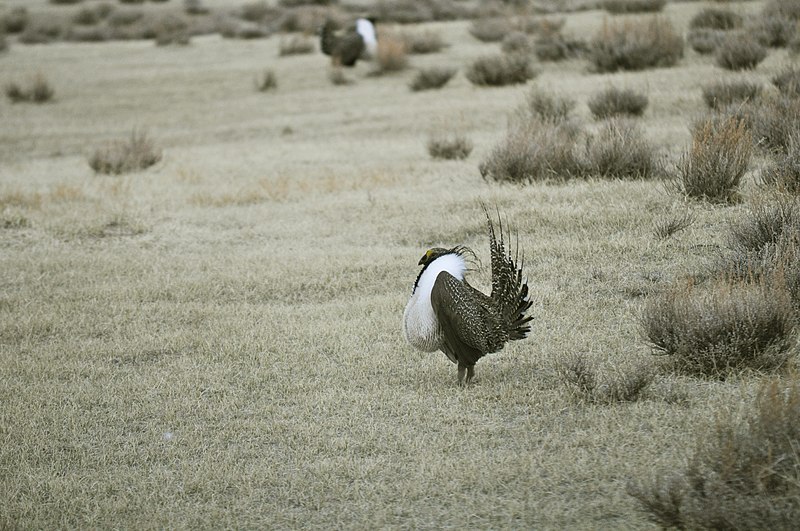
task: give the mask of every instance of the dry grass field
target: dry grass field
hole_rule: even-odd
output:
[[[21,45],[13,36],[0,56],[0,85],[43,76],[55,91],[51,101],[41,104],[0,102],[0,528],[9,528],[408,528],[657,529],[629,491],[629,484],[681,469],[715,420],[749,405],[766,376],[746,370],[719,381],[667,371],[643,336],[641,316],[647,300],[720,259],[730,225],[768,195],[755,177],[766,156],[757,154],[742,186],[743,201],[727,205],[686,199],[659,179],[580,178],[562,182],[503,184],[483,179],[477,167],[504,137],[511,116],[534,86],[575,100],[574,119],[589,131],[599,127],[586,102],[611,85],[643,92],[650,102],[638,124],[671,168],[691,143],[691,124],[706,112],[702,87],[712,81],[746,78],[764,84],[797,59],[780,47],[745,74],[725,70],[689,48],[675,67],[593,74],[584,58],[537,63],[538,76],[522,85],[479,88],[463,77],[469,60],[499,51],[499,43],[484,43],[470,36],[468,19],[409,26],[438,34],[447,45],[437,53],[410,56],[410,69],[374,77],[369,61],[345,72],[352,83],[337,85],[329,80],[330,59],[320,53],[279,56],[280,37],[227,40],[216,34],[194,36],[188,46],[157,46],[150,40]],[[481,289],[489,290],[488,244],[481,202],[497,207],[518,232],[534,303],[531,335],[480,361],[474,386],[458,388],[455,368],[442,353],[418,353],[403,340],[401,320],[423,253],[431,246],[471,245],[484,265],[470,276]],[[95,173],[88,164],[92,152],[135,131],[148,135],[163,156],[150,168],[118,175]],[[563,365],[578,355],[596,371],[600,389],[637,370],[653,372],[651,383],[633,400],[591,400],[564,379]],[[462,132],[475,147],[464,160],[435,160],[426,149],[431,134]],[[417,67],[458,67],[459,71],[442,89],[415,92],[408,88]],[[589,39],[610,15],[598,9],[564,14],[566,32]],[[668,3],[662,12],[681,34],[706,2]],[[654,234],[659,223],[690,214],[693,223],[666,239]],[[725,4],[745,17],[760,12],[763,1]],[[278,83],[269,91],[256,91],[256,79],[269,69]],[[7,0],[5,8],[26,4],[42,10],[75,8]]]

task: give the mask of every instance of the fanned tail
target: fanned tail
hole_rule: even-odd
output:
[[[515,238],[514,249],[512,254],[511,249],[506,250],[506,241],[510,239],[510,233],[505,232],[499,211],[496,207],[497,221],[497,231],[486,206],[482,205],[488,223],[492,274],[492,289],[490,297],[498,311],[509,340],[516,340],[525,338],[532,328],[528,323],[534,318],[524,314],[533,305],[528,296],[529,292],[526,280],[523,276],[524,256],[520,256],[520,248],[517,234]]]

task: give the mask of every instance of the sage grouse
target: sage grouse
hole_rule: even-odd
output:
[[[335,23],[328,18],[324,23],[320,30],[320,47],[322,52],[327,55],[331,56],[334,66],[338,66],[353,67],[364,51],[366,47],[363,36],[354,29],[348,30],[340,35],[334,33]]]
[[[507,251],[503,226],[498,213],[499,239],[488,213],[484,207],[488,225],[491,260],[492,283],[491,294],[487,296],[470,285],[464,278],[466,267],[465,255],[474,254],[468,247],[457,246],[450,249],[432,248],[425,253],[418,263],[423,266],[415,281],[411,297],[404,311],[404,331],[407,342],[421,351],[432,352],[439,349],[458,367],[458,381],[460,385],[469,384],[474,375],[474,365],[484,355],[499,351],[507,341],[524,339],[530,331],[531,318],[524,315],[530,307],[527,282],[522,276],[522,263],[518,268],[519,249]]]

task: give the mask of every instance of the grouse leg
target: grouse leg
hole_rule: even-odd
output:
[[[466,372],[467,368],[466,366],[460,363],[458,363],[458,384],[461,386],[465,385],[464,384],[465,372]]]
[[[469,385],[471,382],[474,376],[474,366],[468,366],[466,376],[465,385]]]

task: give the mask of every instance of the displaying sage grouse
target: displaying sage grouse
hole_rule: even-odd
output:
[[[503,226],[498,214],[499,238],[489,214],[484,207],[488,225],[492,279],[491,295],[487,296],[470,285],[464,278],[466,267],[465,255],[474,254],[468,247],[457,246],[450,249],[432,248],[425,253],[418,263],[423,266],[415,281],[411,297],[404,311],[404,333],[408,342],[421,351],[432,352],[438,349],[445,353],[450,360],[458,365],[458,381],[461,385],[470,383],[474,375],[474,364],[485,355],[501,350],[507,341],[524,339],[530,331],[531,318],[524,314],[530,308],[527,281],[523,279],[518,246],[513,255],[510,248],[507,252]]]
[[[364,51],[366,47],[363,37],[354,28],[346,31],[341,34],[334,33],[335,25],[332,20],[327,19],[320,30],[320,48],[323,53],[330,56],[334,65],[339,66],[353,67]]]

